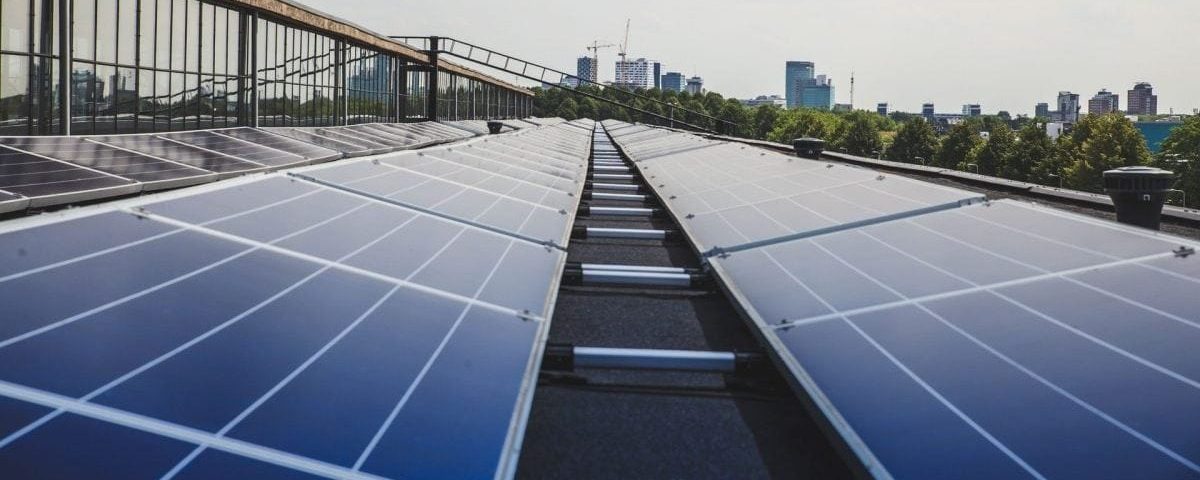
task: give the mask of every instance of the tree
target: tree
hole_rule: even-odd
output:
[[[912,117],[901,126],[892,145],[887,151],[887,158],[893,161],[915,163],[932,161],[937,151],[938,145],[937,135],[933,128],[921,117]]]
[[[877,115],[864,112],[853,112],[840,127],[845,133],[838,135],[842,140],[842,148],[847,154],[872,157],[882,151],[883,147],[876,121],[873,117],[878,117]]]
[[[1186,119],[1183,124],[1173,129],[1162,144],[1162,151],[1158,157],[1156,164],[1160,167],[1175,172],[1179,179],[1174,188],[1184,190],[1188,206],[1195,206],[1200,205],[1200,116],[1193,116]]]
[[[740,137],[745,137],[752,134],[752,130],[751,119],[749,110],[745,107],[736,99],[729,99],[724,102],[718,117],[725,122],[719,125],[719,130],[722,134]]]
[[[1059,151],[1066,166],[1064,173],[1066,184],[1071,188],[1080,190],[1097,192],[1102,191],[1103,184],[1102,175],[1104,171],[1124,166],[1145,165],[1150,163],[1150,155],[1144,138],[1134,125],[1121,114],[1113,113],[1102,115],[1088,115],[1077,123]]]
[[[774,127],[781,113],[781,109],[774,105],[761,105],[754,110],[753,128],[752,135],[758,139],[766,139],[768,135]]]
[[[950,130],[939,151],[935,158],[935,164],[940,167],[951,168],[958,168],[962,165],[970,162],[971,155],[982,142],[977,129],[972,122],[963,122],[953,126]]]
[[[1055,145],[1045,131],[1045,124],[1037,122],[1027,122],[1018,132],[1014,153],[1004,162],[1000,165],[998,175],[1002,177],[1020,181],[1029,181],[1036,166],[1044,164],[1055,155]]]
[[[1003,165],[1010,162],[1016,152],[1016,137],[1013,132],[1006,124],[998,123],[989,131],[989,138],[975,156],[974,161],[980,174],[984,175],[995,176],[999,173]]]
[[[828,148],[836,148],[840,146],[840,140],[837,136],[840,130],[842,119],[832,113],[820,110],[803,108],[786,110],[779,117],[773,129],[768,135],[769,140],[777,142],[790,144],[793,139],[801,137],[812,137],[825,140]]]

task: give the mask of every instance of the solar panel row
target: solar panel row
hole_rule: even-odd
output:
[[[244,128],[159,134],[119,135],[87,137],[0,137],[0,193],[26,197],[26,202],[4,202],[0,207],[11,210],[59,205],[205,183],[235,175],[317,163],[340,158],[342,153],[257,130]]]
[[[1193,293],[1200,282],[1200,262],[1194,242],[1010,200],[932,211],[917,207],[942,201],[945,191],[904,185],[900,188],[883,187],[894,178],[860,184],[840,172],[846,168],[796,159],[783,165],[749,148],[760,160],[737,153],[742,148],[726,145],[637,163],[673,212],[686,226],[688,212],[739,212],[724,217],[725,236],[691,225],[687,234],[698,247],[736,235],[742,240],[770,237],[774,240],[709,256],[709,264],[804,392],[870,474],[882,478],[1200,478],[1200,449],[1195,428],[1200,422],[1200,306]],[[787,208],[773,209],[767,197],[787,199]],[[624,150],[620,127],[610,130]]]
[[[11,222],[0,227],[0,301],[7,311],[0,330],[0,465],[15,478],[87,477],[98,472],[117,477],[237,478],[470,478],[511,476],[565,255],[562,249],[527,240],[521,233],[547,206],[559,177],[517,173],[471,176],[430,155],[405,154],[306,169],[301,175],[273,174]],[[560,165],[562,150],[576,151],[581,176],[591,133],[559,125],[504,139],[527,150],[529,162]],[[432,182],[448,182],[447,202],[408,208],[393,199],[419,200],[406,194]],[[359,166],[379,167],[381,175],[359,178]],[[470,143],[482,158],[491,153],[483,139]],[[454,199],[485,195],[490,200],[454,203]]]
[[[349,157],[385,153],[400,150],[414,149],[451,141],[465,139],[481,133],[465,129],[449,127],[435,122],[415,123],[367,124],[333,127],[289,127],[267,128],[263,130],[339,151]]]

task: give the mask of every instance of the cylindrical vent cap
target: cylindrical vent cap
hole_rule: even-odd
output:
[[[1146,166],[1131,166],[1105,171],[1103,177],[1105,190],[1111,197],[1119,222],[1156,230],[1159,229],[1162,209],[1168,192],[1174,181],[1174,172]]]
[[[825,147],[825,141],[821,139],[810,137],[801,137],[793,140],[792,144],[795,151],[799,156],[814,159],[819,158]]]
[[[487,124],[490,134],[496,134],[500,133],[504,126],[503,122],[497,121],[488,121]]]

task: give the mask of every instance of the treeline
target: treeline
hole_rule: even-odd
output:
[[[884,116],[868,111],[834,112],[811,109],[784,109],[774,106],[747,107],[712,92],[697,96],[651,89],[640,93],[702,113],[717,112],[714,116],[738,124],[732,128],[696,115],[677,115],[688,123],[731,135],[787,143],[798,137],[814,137],[826,140],[827,149],[854,155],[961,170],[1020,181],[1101,193],[1103,171],[1124,166],[1150,165],[1174,171],[1179,179],[1174,188],[1185,192],[1169,196],[1171,204],[1200,207],[1200,130],[1200,116],[1189,117],[1183,125],[1173,130],[1158,155],[1151,155],[1141,132],[1121,114],[1088,115],[1055,140],[1047,135],[1045,122],[1039,119],[990,116],[967,118],[941,134],[921,116],[903,113]],[[570,119],[583,117],[663,124],[659,119],[556,89],[539,92],[534,104],[536,116],[559,116]],[[634,106],[657,113],[661,111],[656,103],[637,101]],[[630,100],[607,90],[595,93],[629,104]]]
[[[558,88],[536,89],[533,108],[534,116],[545,117],[561,117],[570,120],[578,118],[607,119],[663,125],[671,123],[655,115],[727,135],[748,136],[750,131],[746,128],[750,120],[750,111],[735,99],[727,99],[713,91],[698,95],[659,89],[638,89],[634,91],[637,95],[657,100],[661,103],[646,100],[630,95],[627,91],[612,87],[601,90],[593,87],[580,87],[582,92],[619,102],[634,108],[625,108]]]

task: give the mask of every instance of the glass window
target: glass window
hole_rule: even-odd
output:
[[[73,58],[95,59],[95,0],[77,0],[73,2],[74,7],[73,18]]]
[[[0,133],[7,135],[23,135],[28,134],[29,124],[27,99],[29,92],[29,65],[30,57],[18,55],[0,55]]]
[[[29,42],[30,0],[6,0],[0,3],[0,49],[24,52],[29,51]]]
[[[99,62],[112,63],[116,61],[117,47],[117,0],[96,0],[95,14],[96,18],[95,41],[95,57],[85,57],[76,51],[75,58],[83,58],[94,59]]]
[[[136,65],[138,22],[137,6],[138,0],[118,0],[117,21],[116,27],[117,35],[117,62],[126,65]]]

